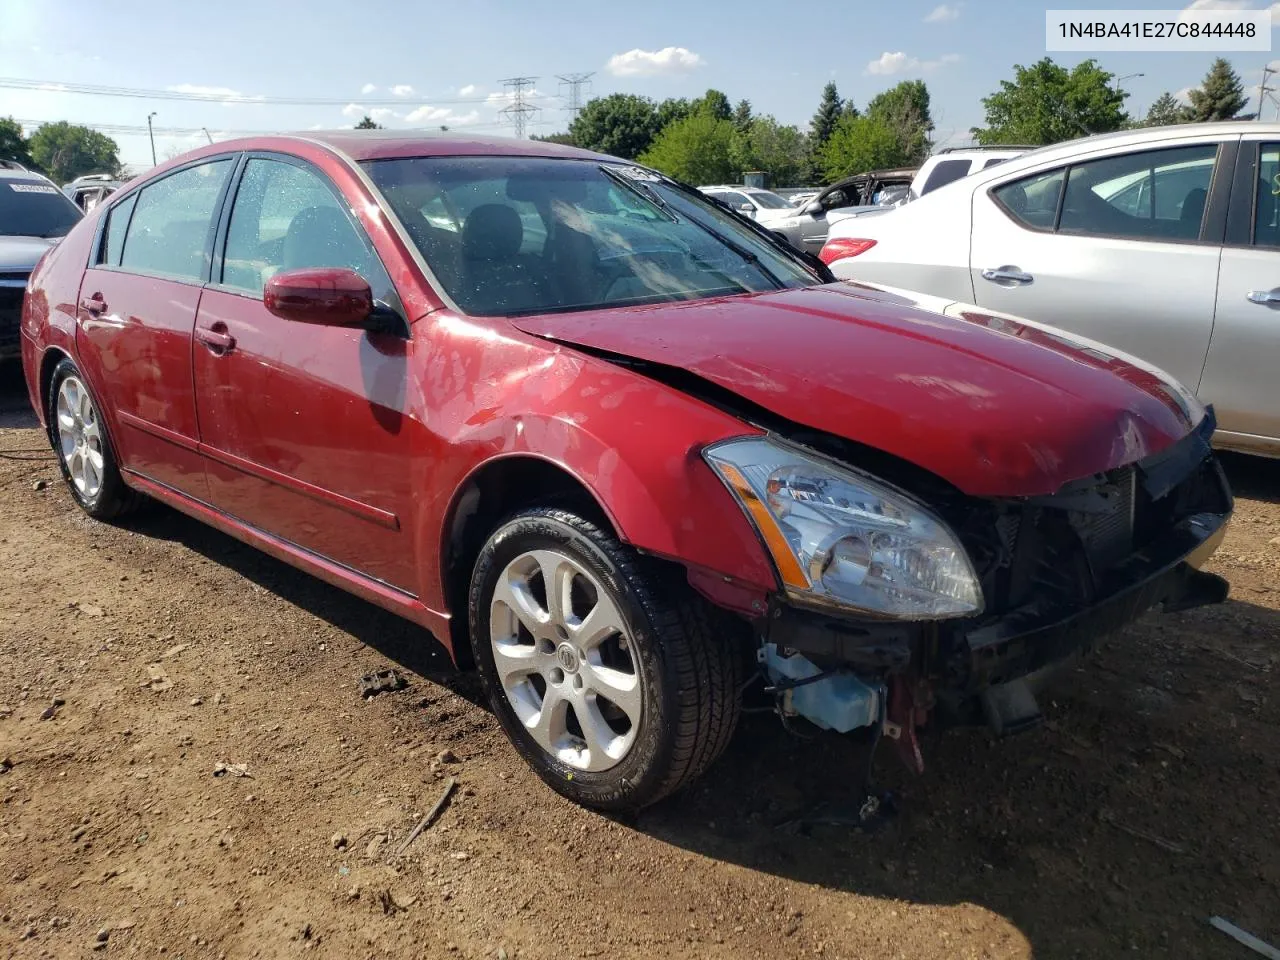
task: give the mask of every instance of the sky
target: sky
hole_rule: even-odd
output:
[[[568,122],[559,75],[591,73],[589,97],[624,91],[658,99],[697,96],[712,86],[784,122],[806,126],[828,81],[859,106],[900,80],[922,78],[930,85],[938,145],[965,143],[970,127],[983,123],[981,100],[1013,76],[1013,64],[1029,65],[1045,55],[1045,8],[1074,6],[1062,0],[1043,5],[1017,0],[814,0],[802,7],[763,0],[703,1],[648,0],[643,6],[569,0],[547,3],[488,0],[393,2],[389,0],[219,0],[218,4],[113,0],[106,15],[99,0],[0,0],[0,116],[14,116],[30,131],[40,122],[62,120],[103,127],[121,146],[121,159],[136,172],[152,163],[146,121],[152,111],[159,161],[205,142],[245,132],[352,127],[366,112],[388,127],[440,127],[510,135],[502,78],[537,77],[528,102],[541,108],[528,132],[545,134],[564,130]],[[1182,93],[1200,83],[1214,53],[1056,53],[1053,59],[1067,67],[1091,56],[1122,80],[1130,112],[1142,114],[1163,91]],[[1226,54],[1255,96],[1262,71],[1280,53]],[[141,90],[140,96],[101,96],[58,89],[67,83]],[[1193,7],[1264,9],[1266,0],[1189,0]],[[1093,0],[1089,8],[1160,9],[1162,4],[1133,0],[1115,5]],[[212,98],[200,101],[160,99],[147,91],[168,91]],[[48,89],[11,89],[2,84],[14,79],[48,84]],[[270,98],[333,100],[331,104],[276,104]],[[1271,120],[1280,106],[1268,102],[1263,117]],[[263,101],[225,103],[232,96]],[[1272,18],[1280,28],[1280,2]]]

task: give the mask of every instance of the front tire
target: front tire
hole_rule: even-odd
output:
[[[139,495],[128,488],[121,477],[106,425],[100,415],[98,406],[80,372],[70,358],[63,358],[55,368],[50,383],[46,414],[50,439],[66,484],[76,502],[85,513],[97,520],[111,520],[128,512],[136,506]]]
[[[733,647],[733,630],[715,627],[716,611],[669,571],[636,554],[599,526],[563,509],[534,509],[502,523],[481,550],[473,572],[468,607],[473,655],[493,710],[516,749],[542,779],[564,796],[583,805],[612,810],[638,809],[667,796],[701,774],[727,746],[737,722],[743,658]]]

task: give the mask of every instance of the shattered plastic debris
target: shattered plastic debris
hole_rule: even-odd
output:
[[[393,692],[404,688],[408,685],[406,680],[397,670],[389,669],[368,674],[360,678],[359,685],[361,696],[367,699],[384,692]]]

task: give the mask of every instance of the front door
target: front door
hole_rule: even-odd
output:
[[[250,156],[235,192],[222,255],[214,265],[215,277],[200,303],[196,324],[195,385],[211,501],[227,514],[313,553],[411,593],[416,593],[414,548],[411,530],[414,476],[411,467],[413,429],[406,412],[410,343],[407,335],[288,322],[269,313],[263,303],[264,281],[277,271],[308,267],[349,267],[364,276],[379,302],[398,309],[396,294],[384,268],[335,187],[315,168],[281,156]]]
[[[975,301],[981,306],[1051,324],[1126,351],[1165,370],[1193,391],[1198,383],[1210,339],[1221,238],[1205,227],[1207,203],[1220,145],[1213,141],[1100,157],[1001,183],[992,189],[974,191],[971,272]]]
[[[80,288],[80,319],[78,351],[87,376],[97,386],[117,428],[115,439],[122,467],[202,500],[207,498],[203,461],[196,450],[199,439],[192,373],[192,333],[202,289],[210,267],[214,222],[234,161],[226,158],[191,165],[132,193],[107,211],[103,237]]]

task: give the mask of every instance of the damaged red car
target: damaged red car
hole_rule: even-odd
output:
[[[75,501],[92,517],[111,521],[151,497],[421,625],[481,674],[495,713],[520,754],[555,790],[586,805],[633,809],[656,801],[701,774],[731,739],[744,693],[766,697],[789,723],[894,738],[914,765],[920,724],[985,721],[1006,732],[1036,720],[1035,686],[1056,664],[1152,607],[1179,608],[1223,600],[1226,582],[1196,569],[1222,538],[1232,497],[1210,447],[1213,415],[1159,370],[1048,328],[961,309],[946,317],[897,294],[836,282],[822,265],[681,184],[628,162],[541,142],[374,132],[261,137],[215,144],[167,163],[106,199],[43,258],[28,286],[20,331],[26,380]]]

